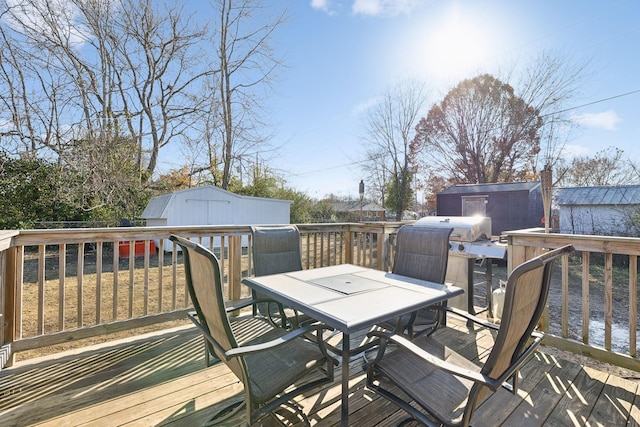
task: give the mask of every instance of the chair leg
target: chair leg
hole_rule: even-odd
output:
[[[210,367],[211,366],[218,363],[220,361],[211,350],[208,343],[207,343],[205,338],[204,346],[205,354],[205,361],[206,367]]]
[[[244,399],[232,403],[215,414],[204,423],[204,427],[210,427],[219,426],[231,420],[236,416],[240,417],[240,414],[246,407]],[[305,426],[310,427],[311,425],[309,418],[301,407],[293,400],[281,402],[279,408],[286,407],[290,408],[299,417],[296,426],[300,420]],[[283,425],[288,425],[279,420],[275,413],[277,409],[264,414],[262,414],[258,419],[269,416],[275,421]]]
[[[204,423],[204,426],[209,427],[218,426],[222,423],[228,420],[237,415],[245,408],[245,399],[237,401],[227,406],[215,414]]]
[[[305,424],[303,425],[310,427],[311,425],[310,421],[308,417],[302,408],[294,401],[290,400],[282,403],[280,407],[288,407],[292,409],[300,418],[300,420]],[[278,419],[274,410],[270,413],[273,418],[284,426],[289,424],[285,424]],[[296,421],[296,426],[298,423]]]

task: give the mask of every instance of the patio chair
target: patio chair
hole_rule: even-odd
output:
[[[398,231],[396,237],[396,247],[392,272],[401,275],[438,283],[444,283],[447,269],[449,252],[449,238],[454,228],[443,228],[412,226],[404,225]],[[436,330],[444,321],[444,311],[437,308],[443,304],[438,304],[437,306],[427,307],[392,321],[383,323],[384,327],[395,329],[396,333],[407,333],[411,338],[424,334],[429,334]]]
[[[301,243],[299,230],[294,224],[284,226],[251,226],[252,244],[252,254],[254,273],[255,277],[302,270]],[[254,306],[254,315],[260,314],[268,318],[276,325],[282,327],[291,326],[295,327],[308,321],[309,317],[291,308],[273,303],[259,303]],[[253,290],[253,298],[262,299],[261,295]]]
[[[422,336],[412,340],[385,331],[372,331],[368,335],[380,338],[381,346],[375,358],[366,366],[368,387],[396,404],[416,420],[428,426],[468,426],[477,407],[502,386],[514,394],[518,393],[518,371],[538,347],[543,338],[543,334],[535,330],[546,304],[549,288],[551,268],[557,258],[572,252],[574,248],[568,245],[534,258],[522,264],[513,270],[508,279],[502,322],[499,326],[485,321],[463,311],[450,307],[441,308],[450,313],[455,313],[481,326],[497,330],[493,347],[484,362],[473,362],[440,343],[431,336]],[[396,350],[385,354],[385,347],[390,341],[397,345]]]
[[[215,355],[227,365],[244,386],[244,400],[233,404],[214,415],[206,424],[216,425],[235,416],[244,406],[248,425],[252,425],[258,420],[283,405],[287,405],[297,410],[308,425],[308,419],[290,399],[319,385],[333,381],[335,360],[328,355],[321,339],[314,343],[304,338],[305,334],[321,333],[327,326],[316,324],[290,331],[275,327],[265,319],[261,319],[263,323],[262,333],[258,335],[253,332],[243,341],[232,326],[225,307],[221,273],[218,260],[212,252],[200,245],[173,234],[170,239],[181,247],[185,258],[185,270],[187,287],[195,309],[195,313],[189,313],[189,317],[202,333]],[[307,381],[302,380],[316,370],[321,370],[322,376],[312,375]]]

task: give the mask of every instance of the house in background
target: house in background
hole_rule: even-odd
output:
[[[492,224],[492,236],[499,236],[503,231],[523,229],[543,226],[544,212],[542,198],[541,185],[539,181],[531,182],[503,183],[457,185],[452,186],[437,194],[437,216],[471,216],[478,215],[490,217]]]
[[[217,225],[245,225],[290,224],[290,210],[292,201],[244,196],[233,193],[214,186],[201,186],[187,189],[180,190],[154,197],[148,203],[141,216],[145,220],[147,226]],[[165,246],[167,250],[171,249],[170,241]],[[214,247],[220,244],[214,242]],[[209,242],[202,242],[207,246]]]
[[[611,186],[560,188],[556,192],[555,202],[559,212],[559,232],[569,234],[592,234],[622,236],[636,236],[640,234],[639,226],[636,222],[640,214],[640,185],[628,186]]]
[[[347,222],[354,221],[385,221],[385,209],[375,203],[367,202],[361,202],[357,199],[356,201],[340,202],[332,202],[331,206],[339,221],[343,221]]]

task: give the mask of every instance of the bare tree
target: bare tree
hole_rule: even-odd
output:
[[[57,153],[61,151],[61,141],[65,138],[70,138],[69,128],[63,129],[60,125],[59,117],[69,110],[69,100],[62,102],[61,97],[69,96],[67,79],[61,76],[57,72],[43,65],[55,63],[55,59],[48,51],[37,44],[33,37],[42,25],[35,26],[30,21],[24,21],[26,4],[12,5],[2,2],[0,33],[2,48],[0,52],[0,119],[1,148],[12,155],[28,158],[35,158],[42,149],[50,149]],[[30,31],[28,25],[34,26]]]
[[[48,148],[64,161],[72,140],[85,139],[106,144],[123,136],[137,142],[136,149],[132,153],[141,172],[140,178],[144,183],[155,171],[160,150],[188,130],[201,112],[203,78],[217,71],[210,68],[199,43],[207,33],[190,19],[178,5],[162,9],[157,2],[150,0],[91,1],[79,0],[56,2],[41,0],[26,0],[18,2],[4,0],[2,39],[6,47],[2,53],[12,61],[3,61],[2,83],[10,89],[2,94],[2,101],[11,113],[9,134],[22,142],[22,148],[33,151]]]
[[[411,185],[416,172],[413,166],[415,153],[410,150],[410,144],[414,136],[416,123],[427,101],[425,88],[423,84],[415,80],[406,80],[387,90],[376,104],[370,107],[365,115],[363,139],[366,143],[366,157],[365,170],[368,175],[367,180],[374,183],[372,192],[381,198],[385,206],[392,208],[398,221],[413,199]]]
[[[160,151],[173,141],[180,142],[204,110],[202,106],[211,96],[202,90],[205,78],[216,73],[207,60],[202,41],[206,39],[207,28],[196,24],[179,5],[164,7],[156,0],[74,0],[60,1],[38,0],[5,0],[0,3],[0,42],[2,46],[0,66],[0,133],[0,147],[15,156],[51,159],[64,168],[70,178],[61,183],[61,192],[80,209],[102,215],[131,215],[143,206],[147,187],[156,170]]]
[[[613,186],[626,185],[635,185],[640,183],[640,176],[638,173],[638,165],[624,158],[624,151],[615,147],[610,147],[597,153],[593,157],[583,156],[579,156],[573,159],[568,165],[564,162],[559,163],[557,169],[557,174],[558,185],[565,187]]]
[[[181,3],[165,4],[158,0],[0,0],[0,149],[19,157],[40,157],[52,160],[80,176],[73,191],[83,192],[76,199],[92,202],[82,208],[93,209],[117,202],[115,196],[135,179],[146,187],[156,172],[160,153],[170,145],[182,144],[205,157],[191,160],[190,173],[203,175],[199,179],[227,188],[237,173],[233,165],[247,166],[270,136],[261,111],[261,100],[281,63],[270,46],[272,34],[285,20],[282,12],[270,17],[261,0],[217,0],[206,6],[217,19],[207,21],[201,7],[199,16],[188,15]],[[133,175],[124,179],[115,179],[114,170]]]
[[[510,78],[506,81],[516,80],[513,85],[518,96],[528,105],[537,110],[542,120],[542,125],[538,132],[541,143],[541,149],[532,172],[537,173],[545,166],[553,167],[562,159],[564,144],[572,137],[577,125],[570,115],[571,107],[570,103],[575,101],[579,94],[582,83],[588,78],[589,61],[582,61],[577,59],[572,55],[556,51],[544,51],[529,62],[514,78]]]
[[[114,41],[114,48],[118,54],[116,65],[119,102],[122,116],[126,121],[129,133],[140,138],[138,161],[141,166],[143,153],[148,153],[147,175],[152,176],[156,168],[160,150],[175,139],[181,139],[201,116],[210,97],[203,90],[206,79],[220,71],[210,64],[201,43],[208,33],[188,16],[180,5],[172,6],[160,11],[151,0],[126,0],[129,4],[123,7],[122,24],[126,30],[122,35],[123,39]]]
[[[286,20],[286,12],[277,12],[272,15],[262,0],[213,0],[212,4],[219,23],[212,43],[216,48],[216,67],[221,72],[209,81],[211,91],[219,101],[212,108],[210,114],[216,117],[206,119],[208,123],[204,128],[213,138],[209,139],[211,147],[205,168],[217,175],[216,171],[222,166],[220,186],[225,189],[229,188],[233,173],[233,165],[243,158],[251,158],[253,154],[270,139],[269,127],[264,119],[261,103],[283,62],[276,55],[271,43],[272,35]]]

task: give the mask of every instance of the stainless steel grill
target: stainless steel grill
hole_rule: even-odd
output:
[[[491,236],[491,218],[477,216],[467,217],[461,216],[455,217],[433,216],[428,216],[418,220],[413,224],[416,226],[427,226],[437,228],[454,228],[451,237],[452,241],[471,242],[485,240],[490,240]]]
[[[465,289],[465,294],[450,300],[449,305],[467,311],[472,314],[476,313],[474,302],[474,267],[477,259],[506,259],[506,244],[492,240],[491,229],[491,217],[466,217],[462,216],[454,217],[433,216],[422,218],[415,222],[414,226],[442,228],[453,228],[449,245],[449,257],[446,277],[445,281]],[[491,312],[491,295],[492,283],[491,262],[485,262],[486,269],[485,273],[487,297],[487,307]]]

